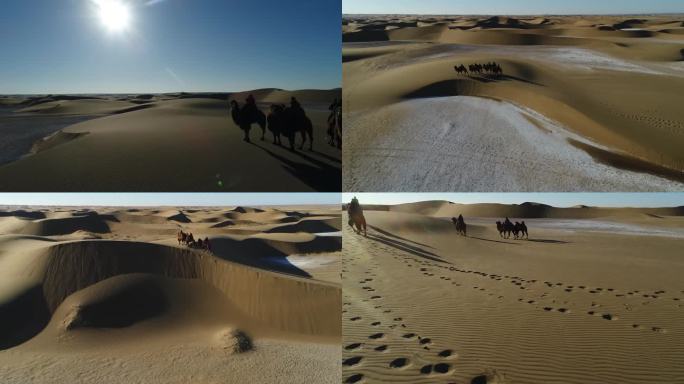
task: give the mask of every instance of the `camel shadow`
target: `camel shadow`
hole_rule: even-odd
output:
[[[399,241],[384,236],[378,235],[368,234],[367,238],[371,240],[376,241],[394,248],[411,254],[418,257],[428,259],[434,261],[449,264],[452,264],[442,259],[437,255],[431,252],[423,250],[417,247],[406,244]]]
[[[557,244],[566,244],[570,243],[566,241],[547,239],[527,239],[527,241],[534,242],[544,243]]]
[[[468,76],[473,80],[483,83],[493,83],[505,81],[517,81],[538,86],[544,86],[543,84],[522,78],[510,75],[502,75],[496,78],[481,76]]]
[[[407,239],[391,233],[383,230],[377,227],[370,225],[367,226],[382,234],[386,236],[392,237],[396,239],[412,243],[417,245],[434,249],[434,247],[418,242]]]
[[[341,169],[327,164],[319,160],[313,158],[298,151],[292,151],[292,153],[316,165],[317,166],[295,162],[264,147],[254,142],[249,143],[262,150],[277,160],[281,162],[284,169],[289,173],[316,191],[328,192],[341,191]]]
[[[482,241],[500,243],[505,244],[516,245],[520,245],[520,243],[511,242],[507,241],[497,240],[489,239],[473,236],[469,236],[469,238],[476,239]]]
[[[313,150],[310,151],[310,152],[315,154],[328,160],[333,162],[340,163],[341,163],[341,159],[331,156],[319,151]]]

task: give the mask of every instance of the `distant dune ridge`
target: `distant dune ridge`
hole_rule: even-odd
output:
[[[467,16],[347,16],[343,23],[343,59],[345,114],[345,137],[343,181],[346,190],[365,191],[389,190],[414,191],[456,190],[465,191],[644,191],[683,190],[684,160],[680,150],[683,146],[684,118],[680,107],[679,89],[684,88],[684,31],[682,15],[642,16],[547,16],[543,17]],[[456,73],[454,66],[495,62],[503,68],[503,76]]]
[[[233,209],[204,208],[188,209],[128,209],[116,208],[78,209],[4,210],[0,217],[0,316],[3,320],[0,332],[0,376],[7,383],[25,382],[30,369],[33,382],[71,382],[85,376],[108,382],[130,382],[129,377],[105,361],[117,361],[127,366],[126,372],[148,382],[186,382],[203,374],[208,380],[252,377],[257,381],[275,377],[316,382],[339,383],[339,352],[341,292],[339,268],[340,236],[320,236],[316,234],[341,230],[340,213],[329,208],[237,207]],[[212,252],[189,248],[176,242],[176,232],[180,229],[211,241]],[[228,216],[237,220],[235,226],[216,228],[211,224]],[[35,367],[50,351],[60,351],[48,366]],[[173,366],[178,359],[183,360],[183,371]],[[268,366],[255,372],[254,364]],[[278,362],[273,361],[276,355],[287,356]],[[287,216],[296,220],[283,222]]]
[[[92,119],[68,126],[34,143],[30,153],[15,161],[0,166],[0,177],[10,181],[0,184],[0,190],[13,191],[273,191],[340,191],[341,151],[327,144],[327,128],[328,106],[341,95],[341,90],[300,90],[262,89],[235,93],[188,93],[137,95],[102,95],[68,96],[60,95],[0,98],[0,105],[4,104],[13,111],[12,118],[19,117],[25,125],[33,117],[37,124],[49,117],[88,116]],[[236,100],[242,105],[249,94],[253,94],[261,110],[267,114],[271,103],[289,103],[291,97],[296,97],[314,124],[314,151],[292,151],[288,148],[274,145],[272,133],[267,130],[265,141],[260,141],[263,132],[255,123],[251,130],[252,144],[242,142],[242,132],[231,119],[228,100]],[[257,166],[262,171],[258,175],[248,171],[246,164]]]
[[[365,210],[372,210],[410,213],[438,217],[458,216],[460,214],[476,217],[501,217],[533,218],[584,219],[604,217],[624,217],[649,215],[666,216],[684,216],[684,206],[657,208],[635,208],[623,207],[619,208],[583,206],[566,207],[555,207],[541,203],[527,202],[520,204],[498,204],[490,203],[468,204],[461,204],[437,200],[393,205],[362,205]]]
[[[683,357],[684,291],[681,282],[681,250],[684,243],[684,207],[642,208],[571,207],[559,208],[531,202],[520,204],[455,204],[445,201],[423,201],[409,204],[363,206],[368,228],[367,238],[344,226],[343,354],[342,358],[343,382],[480,383],[553,383],[582,384],[588,381],[631,383],[677,382],[684,372],[679,362]],[[530,237],[518,239],[500,234],[495,223],[507,216],[513,221],[525,221]],[[467,236],[459,235],[450,219],[462,213],[467,225]]]

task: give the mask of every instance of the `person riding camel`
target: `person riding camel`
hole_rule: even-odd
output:
[[[291,96],[290,104],[291,110],[295,111],[298,116],[305,116],[305,112],[298,100],[293,96],[292,98]]]
[[[504,225],[512,225],[512,222],[508,219],[510,218],[506,217],[504,223]]]
[[[256,100],[252,94],[249,94],[245,100],[245,104],[242,110],[242,113],[246,116],[252,117],[255,116],[258,109],[256,104]]]
[[[460,214],[459,213],[458,219],[457,219],[459,224],[462,224],[460,225],[464,224],[464,219],[462,215]]]

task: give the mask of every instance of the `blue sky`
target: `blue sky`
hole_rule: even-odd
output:
[[[680,0],[580,0],[523,0],[519,1],[505,0],[471,1],[458,0],[343,0],[342,10],[346,14],[370,14],[374,13],[389,14],[470,14],[512,15],[519,14],[527,15],[532,14],[618,14],[641,13],[684,13],[684,2]]]
[[[567,207],[577,205],[584,205],[608,207],[661,207],[680,206],[684,205],[684,193],[342,193],[345,202],[350,201],[353,196],[357,197],[362,204],[397,204],[411,202],[431,200],[445,200],[457,203],[490,203],[519,204],[525,202],[533,202],[542,203],[558,207]]]
[[[147,207],[164,206],[231,206],[296,205],[341,204],[341,194],[337,193],[2,193],[0,197],[0,206],[9,205],[78,206],[143,206]]]
[[[257,1],[197,0],[3,0],[0,6],[0,35],[2,39],[2,59],[0,63],[0,94],[31,93],[101,93],[203,91],[235,91],[269,87],[292,89],[314,88],[329,89],[341,86],[341,6],[339,0],[263,0]],[[124,3],[130,14],[128,27],[113,33],[100,18],[98,1]]]

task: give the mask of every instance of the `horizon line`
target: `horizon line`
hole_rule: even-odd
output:
[[[342,13],[342,17],[353,15],[357,16],[372,15],[407,16],[476,16],[643,16],[666,15],[684,15],[684,11],[679,12],[673,12],[631,13],[552,13],[538,13],[519,13],[468,13],[458,14],[446,13],[442,14],[430,13]]]

